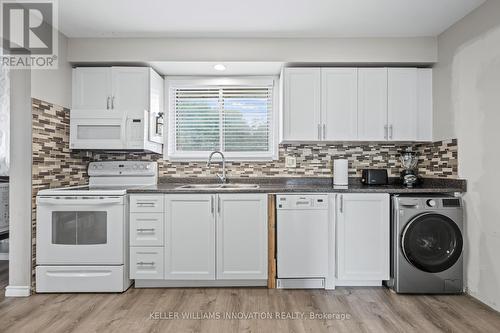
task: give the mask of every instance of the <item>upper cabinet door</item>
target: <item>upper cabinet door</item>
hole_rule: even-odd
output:
[[[112,67],[112,85],[113,89],[112,98],[112,108],[116,110],[134,112],[141,116],[145,110],[149,111],[150,105],[149,95],[150,73],[150,68],[144,67]]]
[[[361,141],[382,141],[387,140],[387,68],[358,68],[358,139]]]
[[[267,194],[218,194],[217,199],[217,272],[217,280],[225,280],[242,279],[251,280],[257,279],[266,280],[268,275],[267,266],[268,257],[267,252],[268,246],[267,227]]]
[[[418,98],[417,102],[418,106],[417,139],[419,141],[433,141],[433,98],[432,69],[428,68],[418,69]]]
[[[111,90],[111,69],[108,67],[81,67],[73,69],[73,97],[72,108],[75,109],[93,110],[100,109],[110,109]]]
[[[413,141],[417,140],[417,114],[418,108],[417,104],[418,88],[418,75],[417,68],[388,68],[388,137],[390,141]]]
[[[321,139],[329,141],[348,141],[357,140],[358,136],[358,130],[357,126],[358,122],[358,68],[323,68],[321,71],[321,113],[322,127]]]
[[[284,70],[284,77],[283,122],[283,141],[316,141],[321,139],[320,134],[321,128],[320,109],[321,87],[321,68],[288,68]]]

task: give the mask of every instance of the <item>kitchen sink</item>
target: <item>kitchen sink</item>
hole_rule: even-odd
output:
[[[241,184],[236,183],[232,184],[193,184],[183,185],[176,188],[177,189],[201,190],[219,190],[224,189],[228,190],[235,189],[258,189],[260,186],[256,184]]]

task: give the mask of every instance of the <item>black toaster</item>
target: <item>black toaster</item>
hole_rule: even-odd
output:
[[[362,177],[361,181],[363,184],[370,185],[387,185],[388,183],[388,174],[386,169],[363,169],[362,172]]]

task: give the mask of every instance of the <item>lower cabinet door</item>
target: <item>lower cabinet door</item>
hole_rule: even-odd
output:
[[[165,234],[165,279],[172,280],[215,280],[215,195],[205,194],[181,194],[177,195],[165,195],[165,219],[166,223]]]
[[[217,200],[217,279],[221,280],[242,279],[267,279],[268,274],[267,261],[268,238],[267,233],[267,194],[219,194]]]
[[[337,279],[345,281],[361,280],[366,281],[375,281],[388,280],[390,273],[390,206],[388,194],[337,194],[337,218],[336,222],[337,230]]]
[[[130,247],[130,279],[163,279],[164,275],[164,247]]]

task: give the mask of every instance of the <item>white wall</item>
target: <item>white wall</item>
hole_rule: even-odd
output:
[[[10,75],[10,97],[11,115],[10,120],[11,132],[10,149],[13,153],[11,159],[9,197],[10,232],[9,243],[9,283],[5,292],[5,296],[29,296],[31,285],[31,273],[32,269],[31,250],[31,196],[32,134],[31,90],[30,70],[11,70]]]
[[[31,89],[32,97],[61,106],[69,108],[71,107],[71,86],[72,74],[71,67],[67,60],[67,54],[68,38],[60,32],[59,35],[59,53],[58,57],[59,61],[59,65],[57,70],[41,69],[33,69],[31,72]]]
[[[468,191],[464,197],[466,208],[466,279],[469,293],[483,302],[500,311],[500,209],[497,192],[500,185],[498,170],[500,163],[500,127],[500,0],[490,0],[438,37],[438,51],[439,61],[434,71],[435,89],[435,119],[434,137],[438,139],[445,138],[458,138],[459,176],[468,180]]]
[[[162,61],[268,61],[291,62],[333,62],[356,63],[434,63],[437,59],[437,47],[436,38],[338,38],[334,39],[316,38],[303,39],[281,38],[258,39],[252,38],[203,39],[189,38],[146,38],[142,39],[132,38],[91,38],[69,39],[68,48],[68,61],[73,63],[96,62],[139,62]]]

